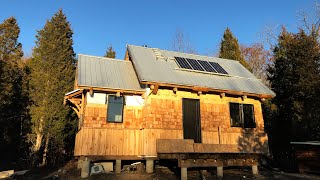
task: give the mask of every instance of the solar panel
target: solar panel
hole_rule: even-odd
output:
[[[203,71],[205,71],[201,65],[197,62],[197,60],[186,58],[186,59],[192,67],[194,70]]]
[[[202,60],[188,59],[190,58],[175,57],[176,62],[179,66],[180,68],[194,70],[206,72],[210,72],[222,74],[228,74],[219,64],[215,62],[211,62]]]
[[[214,62],[209,62],[212,67],[219,73],[224,74],[228,74],[218,63]]]
[[[208,61],[198,60],[197,60],[205,70],[205,71],[210,72],[218,73],[217,72],[211,65],[210,65]]]
[[[176,61],[180,67],[181,68],[188,69],[192,69],[192,68],[185,59],[186,58],[176,57],[175,56]]]

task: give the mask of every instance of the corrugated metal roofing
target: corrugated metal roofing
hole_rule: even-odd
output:
[[[190,86],[197,86],[223,90],[228,90],[258,94],[264,94],[275,96],[275,93],[271,90],[258,79],[237,61],[204,56],[183,53],[170,51],[138,46],[130,45],[126,45],[140,81],[165,83],[172,84]],[[216,62],[218,63],[228,72],[229,76],[224,76],[194,72],[182,71],[178,66],[174,60],[172,60],[175,56],[194,59]],[[160,52],[165,59],[159,58],[159,53]],[[155,52],[158,53],[156,56]]]
[[[78,86],[82,86],[97,87],[114,89],[135,90],[142,90],[138,79],[134,69],[131,61],[119,60],[109,58],[90,56],[86,55],[78,54]]]

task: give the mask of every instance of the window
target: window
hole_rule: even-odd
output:
[[[254,116],[254,106],[250,104],[244,104],[234,103],[230,103],[230,115],[231,127],[236,127],[251,128],[255,128],[256,126]]]
[[[108,95],[107,117],[107,121],[110,122],[122,122],[123,120],[123,113],[124,101],[124,97],[122,96],[118,97],[114,95]]]

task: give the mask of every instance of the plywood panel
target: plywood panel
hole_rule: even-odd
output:
[[[140,150],[141,145],[140,130],[132,129],[115,129],[93,128],[83,128],[77,133],[76,138],[75,151],[75,156],[89,155],[93,156],[116,155],[141,155]]]
[[[219,139],[218,132],[214,131],[202,131],[202,142],[205,144],[219,144]]]
[[[148,156],[157,156],[156,145],[157,139],[183,139],[183,134],[182,130],[150,129],[117,129],[95,128],[83,128],[76,134],[76,141],[74,153],[75,156],[91,155],[92,156],[139,156],[143,155]],[[241,151],[245,151],[266,152],[268,149],[268,143],[266,134],[262,132],[258,132],[254,131],[250,132],[228,132],[222,131],[220,135],[220,143],[223,144],[237,145]],[[202,134],[204,144],[219,144],[218,136],[218,132],[214,131],[203,131]]]

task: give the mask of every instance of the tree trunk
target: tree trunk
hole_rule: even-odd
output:
[[[35,160],[34,158],[35,162],[35,164],[37,167],[41,156],[40,154],[40,150],[42,145],[44,133],[43,132],[43,125],[44,121],[43,118],[40,118],[39,125],[38,129],[34,132],[36,132],[36,141],[33,145],[33,153]]]
[[[48,150],[49,140],[50,136],[49,138],[49,132],[46,137],[46,139],[44,151],[42,159],[42,166],[46,165],[47,163],[47,154]]]

